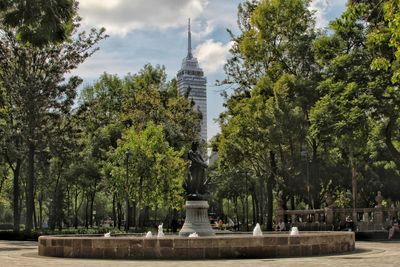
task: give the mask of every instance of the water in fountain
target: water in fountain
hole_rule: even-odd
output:
[[[147,232],[145,237],[148,238],[153,236],[151,231],[149,231]]]
[[[198,237],[198,234],[195,232],[191,234],[187,237],[191,238],[195,238]]]
[[[165,234],[163,232],[163,224],[160,224],[158,227],[158,233],[157,237],[160,238],[166,237],[165,236]]]
[[[299,235],[299,231],[297,227],[292,227],[290,233],[290,235]]]
[[[262,236],[263,234],[261,230],[261,228],[259,224],[260,223],[257,223],[253,231],[253,236]]]
[[[110,237],[111,236],[111,232],[107,232],[109,233],[105,233],[104,236],[105,237]]]

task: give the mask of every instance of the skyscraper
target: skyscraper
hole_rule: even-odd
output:
[[[202,116],[201,128],[199,133],[202,140],[207,141],[207,97],[206,86],[207,80],[204,76],[203,70],[199,66],[197,59],[193,57],[192,52],[191,43],[191,39],[190,20],[189,18],[188,29],[188,50],[187,55],[182,62],[182,66],[177,75],[178,87],[180,94],[184,95],[188,95],[188,98],[193,100],[195,104],[195,108],[201,112]]]

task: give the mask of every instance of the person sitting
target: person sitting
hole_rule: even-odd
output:
[[[285,231],[286,229],[284,221],[281,219],[279,219],[279,221],[275,228],[276,231]]]
[[[218,222],[218,228],[219,230],[223,230],[224,225],[224,221],[221,219],[219,219]]]
[[[347,216],[342,230],[345,231],[354,231],[355,227],[354,223],[350,216]]]
[[[393,238],[396,232],[400,232],[399,223],[399,222],[394,216],[392,219],[392,223],[390,228],[389,230],[389,234],[388,238],[389,240]]]

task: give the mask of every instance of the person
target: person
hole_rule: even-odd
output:
[[[221,219],[219,219],[218,224],[218,225],[219,230],[222,230],[224,225],[224,221]]]
[[[392,219],[392,223],[390,229],[389,228],[389,233],[388,238],[389,240],[393,238],[396,232],[400,232],[399,223],[399,222],[394,216]]]
[[[347,215],[346,220],[343,227],[343,231],[354,231],[355,227],[354,223],[350,216],[348,216]]]
[[[285,231],[286,229],[284,221],[281,219],[280,218],[276,226],[275,230],[278,231]]]

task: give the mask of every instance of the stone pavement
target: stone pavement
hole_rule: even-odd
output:
[[[38,256],[37,249],[37,242],[19,241],[4,241],[0,240],[0,267],[14,267],[25,266],[34,267],[38,266],[43,267],[50,267],[54,266],[59,267],[69,266],[77,267],[81,266],[94,267],[128,266],[143,267],[153,266],[160,267],[179,267],[192,267],[215,266],[221,267],[252,266],[262,267],[263,266],[277,266],[281,267],[292,266],[332,266],[339,267],[350,266],[365,267],[396,266],[400,266],[400,241],[384,242],[356,242],[356,251],[353,253],[344,254],[333,256],[327,256],[296,258],[273,259],[235,260],[175,261],[146,260],[142,261],[114,260],[71,259],[44,257]]]

